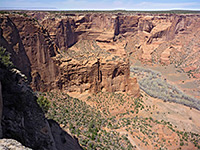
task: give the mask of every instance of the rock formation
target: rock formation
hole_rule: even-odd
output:
[[[127,34],[133,34],[125,39],[127,43],[126,47],[126,51],[130,54],[134,61],[135,60],[139,59],[139,60],[147,63],[156,64],[160,64],[164,65],[175,64],[176,67],[179,67],[187,72],[189,71],[195,76],[193,77],[199,78],[200,68],[199,63],[200,65],[198,54],[199,56],[200,49],[197,43],[199,43],[200,32],[199,15],[194,15],[190,14],[186,15],[176,14],[168,14],[150,15],[152,14],[146,15],[143,14],[138,16],[135,20],[138,21],[138,26],[135,26],[135,24],[128,26],[133,26],[132,29],[133,32],[125,33],[121,36],[127,36]],[[127,26],[123,24],[120,26]],[[136,18],[134,16],[132,19]]]
[[[1,16],[1,36],[0,45],[7,49],[11,53],[11,57],[13,62],[17,68],[23,72],[27,77],[29,81],[31,81],[33,89],[36,90],[48,90],[51,88],[55,87],[53,82],[56,78],[58,74],[58,69],[55,62],[50,58],[56,55],[57,50],[56,46],[52,43],[44,29],[37,24],[33,19],[22,16],[12,16]]]
[[[18,141],[11,139],[0,139],[0,149],[3,150],[8,150],[6,149],[13,150],[31,150],[31,149],[24,146],[20,143]]]
[[[2,92],[2,86],[0,81],[0,138],[2,138],[2,127],[1,123],[2,117],[3,105]]]
[[[19,71],[15,69],[10,70],[4,67],[0,67],[0,83],[2,83],[2,92],[0,92],[0,96],[3,100],[3,106],[0,110],[0,112],[4,112],[2,114],[1,122],[3,134],[2,137],[5,138],[10,138],[14,139],[18,141],[24,145],[33,149],[42,150],[53,150],[74,149],[76,150],[81,149],[76,139],[72,137],[67,133],[59,127],[59,125],[54,121],[45,119],[44,113],[39,106],[36,101],[37,97],[35,96],[33,92],[27,84],[25,79]]]
[[[190,71],[198,79],[200,71],[198,55],[199,53],[199,47],[197,43],[199,43],[199,32],[200,28],[199,20],[200,18],[198,14],[125,14],[108,14],[110,13],[67,14],[52,13],[50,14],[46,13],[46,17],[41,18],[42,15],[37,13],[30,13],[34,16],[37,16],[39,22],[47,29],[49,33],[55,37],[59,37],[60,33],[59,27],[61,22],[67,22],[63,20],[68,19],[71,25],[65,23],[63,32],[72,38],[69,48],[81,40],[95,40],[100,47],[114,54],[119,53],[123,55],[125,53],[132,56],[134,60],[138,59],[147,63],[159,63],[165,65],[174,64],[187,72]],[[51,27],[47,26],[46,23],[49,18],[57,20],[55,23],[50,22]],[[63,39],[55,42],[61,42],[58,46],[63,44]],[[69,47],[61,47],[66,51]],[[58,29],[58,31],[53,30],[50,28]]]
[[[130,77],[130,67],[136,60],[140,60],[142,63],[167,65],[172,64],[182,69],[186,72],[191,73],[194,78],[200,79],[200,61],[199,57],[200,49],[199,45],[200,29],[200,16],[197,14],[146,14],[124,13],[77,13],[71,14],[63,12],[28,12],[16,12],[0,14],[0,45],[7,49],[11,54],[11,59],[17,69],[10,70],[0,67],[0,122],[2,126],[0,129],[0,135],[4,138],[12,138],[33,149],[50,149],[54,150],[71,149],[81,149],[75,137],[72,137],[60,128],[60,127],[55,121],[46,119],[42,110],[36,102],[37,98],[27,84],[30,84],[34,91],[49,91],[53,89],[69,92],[83,92],[96,93],[100,91],[115,92],[125,92],[132,96],[138,97],[140,93],[136,77]],[[27,77],[27,81],[23,75],[24,73]]]
[[[109,15],[102,16],[93,14],[95,15],[76,16],[68,18],[69,17],[59,18],[51,18],[50,14],[48,18],[39,20],[29,17],[25,17],[21,15],[1,15],[1,39],[0,46],[6,47],[12,55],[13,62],[28,78],[31,83],[33,90],[41,91],[45,91],[53,89],[64,89],[69,91],[82,92],[86,91],[95,92],[102,90],[113,92],[118,91],[128,92],[135,96],[139,96],[139,87],[136,80],[129,77],[130,74],[129,63],[126,59],[126,53],[123,48],[119,49],[122,51],[116,51],[116,47],[112,42],[109,51],[103,49],[103,45],[98,46],[97,41],[100,44],[105,42],[110,43],[113,39],[115,35],[116,18]],[[123,57],[116,61],[115,57]],[[111,52],[117,55],[111,55],[110,50]],[[102,25],[98,23],[102,21]],[[76,47],[78,43],[80,47]],[[81,47],[83,43],[85,45]],[[131,85],[134,85],[134,89]]]
[[[1,37],[0,46],[6,47],[12,55],[13,62],[28,78],[34,90],[45,91],[53,89],[64,89],[70,91],[80,92],[89,91],[93,92],[102,90],[109,91],[128,91],[134,95],[139,95],[139,88],[136,82],[136,78],[131,79],[129,76],[129,61],[127,58],[128,56],[133,64],[135,60],[139,60],[145,63],[159,63],[165,65],[174,64],[187,72],[192,73],[194,77],[199,78],[200,69],[198,56],[199,50],[199,15],[183,14],[122,14],[100,13],[77,13],[73,14],[63,13],[35,12],[27,12],[28,16],[18,15],[1,15]],[[135,88],[130,88],[132,84]]]

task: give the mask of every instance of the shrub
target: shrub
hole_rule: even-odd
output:
[[[43,96],[39,96],[37,100],[37,102],[44,112],[47,113],[49,108],[50,108],[50,104],[49,100],[45,97]]]
[[[10,58],[10,53],[7,52],[5,48],[1,47],[0,48],[0,67],[4,67],[3,66],[8,68],[13,67],[13,64],[10,59],[11,57]]]
[[[198,109],[199,111],[200,109],[200,101],[197,99],[193,97],[191,97],[185,94],[175,86],[173,85],[171,85],[164,80],[163,80],[161,75],[159,72],[151,70],[152,69],[147,69],[139,67],[131,67],[131,69],[130,69],[134,74],[138,76],[140,88],[148,94],[153,97],[161,99],[165,102],[167,101],[174,102],[181,104]]]

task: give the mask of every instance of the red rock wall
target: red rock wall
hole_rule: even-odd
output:
[[[137,82],[136,78],[131,78],[130,75],[129,63],[128,62],[118,61],[107,60],[107,62],[104,58],[102,59],[95,59],[87,61],[84,65],[79,63],[78,61],[72,60],[71,60],[64,64],[64,63],[60,66],[61,68],[62,76],[58,82],[59,84],[60,89],[71,92],[84,92],[86,91],[90,92],[95,93],[102,91],[113,92],[127,92],[132,95],[135,96],[139,96],[139,86]]]
[[[1,27],[0,37],[1,35],[0,45],[5,47],[12,55],[12,59],[14,63],[28,78],[34,90],[50,90],[56,88],[64,89],[70,91],[77,91],[81,92],[88,91],[94,92],[102,90],[113,92],[118,91],[132,91],[132,94],[138,95],[139,88],[136,79],[130,79],[129,65],[128,61],[111,61],[104,58],[90,60],[86,63],[74,60],[73,58],[69,61],[57,59],[62,55],[58,52],[67,52],[70,47],[75,50],[77,42],[81,40],[95,41],[100,42],[99,46],[106,51],[115,51],[109,55],[117,55],[121,57],[128,55],[132,55],[136,61],[136,59],[146,62],[146,61],[166,64],[173,63],[180,66],[187,71],[192,69],[198,77],[199,71],[199,61],[198,56],[199,48],[197,44],[199,39],[200,30],[199,19],[198,15],[164,15],[139,14],[141,15],[88,14],[58,15],[39,12],[41,13],[31,13],[32,16],[37,18],[38,22],[33,20],[33,18],[20,15],[1,15],[0,23]],[[84,50],[80,44],[79,49]],[[137,88],[131,88],[132,84]]]
[[[139,96],[139,87],[136,80],[130,79],[129,62],[118,62],[111,61],[108,64],[104,58],[93,60],[88,60],[88,62],[84,64],[83,63],[72,59],[68,62],[66,57],[59,53],[59,48],[67,50],[71,45],[75,44],[77,35],[81,36],[82,32],[85,33],[82,28],[87,28],[93,32],[98,29],[102,31],[102,28],[107,29],[112,31],[114,36],[115,19],[109,18],[103,18],[100,16],[85,16],[82,22],[79,18],[75,21],[84,24],[82,25],[76,26],[73,19],[51,19],[43,20],[41,24],[29,17],[25,17],[17,15],[9,15],[8,17],[4,16],[1,16],[1,46],[6,47],[12,54],[12,58],[14,63],[21,71],[27,75],[33,89],[39,91],[45,91],[53,89],[61,89],[69,91],[80,92],[88,91],[91,92],[97,92],[102,90],[112,92],[119,91],[128,92],[136,96]],[[92,26],[84,25],[89,21],[93,21]],[[135,88],[130,87],[130,81],[133,81],[132,84],[136,85]],[[98,25],[97,23],[103,19],[102,24]],[[64,59],[60,61],[59,57],[64,57]],[[110,22],[103,22],[105,21],[112,19]],[[78,29],[75,33],[75,26]],[[20,47],[16,46],[20,45]]]
[[[11,57],[13,61],[15,66],[21,70],[28,78],[34,90],[38,90],[45,91],[50,89],[56,87],[54,82],[59,74],[58,68],[56,64],[52,58],[56,55],[57,51],[56,47],[49,38],[47,33],[35,22],[30,18],[19,16],[12,15],[5,17],[6,16],[1,17],[1,40],[0,45],[4,47],[11,53]]]

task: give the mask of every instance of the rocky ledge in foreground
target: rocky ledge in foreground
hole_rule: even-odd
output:
[[[73,149],[75,150],[82,149],[78,143],[77,139],[71,136],[63,130],[60,127],[55,121],[46,119],[43,112],[39,106],[36,101],[37,99],[30,87],[27,86],[26,81],[22,75],[17,69],[8,70],[1,62],[0,67],[0,86],[0,101],[1,107],[0,112],[3,114],[0,117],[2,127],[2,131],[1,136],[4,138],[14,139],[18,141],[27,147],[34,149],[41,150],[54,150]]]
[[[9,150],[7,149],[12,150],[31,150],[31,149],[24,146],[22,144],[15,140],[11,139],[0,139],[0,149],[3,150]]]

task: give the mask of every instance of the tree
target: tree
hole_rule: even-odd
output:
[[[13,64],[10,60],[11,56],[10,58],[10,53],[7,52],[5,48],[1,47],[0,48],[0,67],[4,67],[9,68],[13,67]]]
[[[45,97],[43,96],[39,96],[37,100],[37,102],[45,113],[47,113],[49,108],[50,108],[50,104],[49,100]]]

